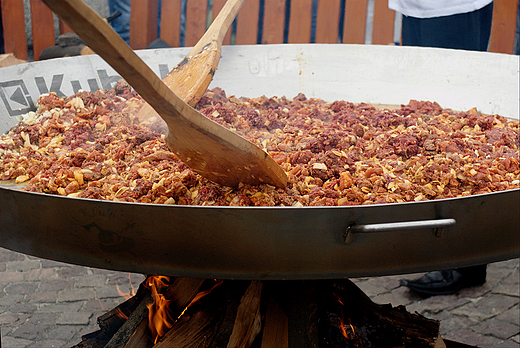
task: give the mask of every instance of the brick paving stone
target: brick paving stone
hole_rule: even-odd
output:
[[[492,282],[488,280],[484,285],[467,288],[461,290],[456,293],[456,296],[468,298],[479,298],[484,296],[487,294],[491,293],[493,288],[497,284],[492,284]]]
[[[466,317],[454,315],[447,311],[441,312],[435,314],[427,313],[423,314],[427,318],[437,320],[440,322],[440,332],[442,337],[456,331],[469,328],[473,325],[475,325],[475,323]]]
[[[520,306],[518,305],[517,305],[501,313],[495,317],[496,320],[505,322],[510,323],[517,326],[518,327],[520,327]]]
[[[506,278],[493,289],[494,293],[520,297],[518,290],[520,286],[520,282],[519,269],[517,268],[511,275]]]
[[[41,304],[38,311],[40,313],[56,313],[60,314],[66,312],[78,312],[83,307],[83,303],[81,302],[70,302],[66,303],[62,302],[57,302],[59,303],[49,303]]]
[[[30,317],[22,324],[18,328],[13,331],[13,336],[19,338],[31,340],[37,340],[42,338],[49,329],[48,323],[54,323],[59,315],[57,314],[42,314],[36,313]]]
[[[40,260],[42,264],[42,268],[51,268],[60,267],[69,266],[68,264],[57,261],[45,259]]]
[[[78,289],[74,289],[70,292],[68,289],[59,291],[58,294],[58,302],[68,302],[88,300],[97,298],[96,291],[90,288],[82,288]]]
[[[114,285],[98,288],[96,289],[96,293],[98,298],[116,298],[121,297],[121,295],[118,291],[115,284],[112,284]]]
[[[66,324],[62,325],[57,325],[55,328],[48,332],[47,337],[49,339],[53,339],[67,342],[73,339],[76,334],[78,330],[78,326],[76,325],[69,325]]]
[[[24,295],[32,293],[34,293],[38,287],[39,284],[34,282],[19,282],[8,285],[4,288],[4,292],[8,295],[16,295],[14,294]]]
[[[86,267],[80,267],[72,266],[68,265],[70,266],[59,267],[56,273],[60,278],[69,279],[72,277],[75,277],[88,275],[89,271],[90,270]]]
[[[484,300],[480,299],[474,302],[471,302],[455,309],[451,312],[458,315],[463,315],[468,317],[476,322],[480,322],[495,316],[511,308],[518,303],[518,298],[506,296],[502,296],[494,294],[490,294],[489,296],[486,296]]]
[[[27,258],[26,257],[26,256],[20,253],[12,252],[8,251],[0,254],[0,263],[5,264],[8,262],[13,261],[21,261]]]
[[[50,292],[54,291],[55,292],[61,290],[70,289],[72,288],[74,284],[74,280],[72,279],[46,279],[41,282],[39,287],[39,291],[44,292]]]
[[[0,315],[0,327],[2,327],[3,328],[6,324],[15,326],[16,327],[18,326],[31,316],[30,315],[22,313],[14,313],[9,311]]]
[[[90,318],[93,314],[89,312],[79,312],[65,311],[60,314],[60,315],[56,321],[56,324],[61,325],[71,324],[76,325],[85,325],[89,324]]]
[[[6,265],[6,269],[9,271],[26,271],[40,268],[42,263],[38,260],[23,260],[21,261],[16,261],[8,262]]]
[[[24,272],[24,280],[27,281],[35,281],[39,280],[57,278],[58,277],[54,277],[55,274],[53,269],[49,268],[37,268],[39,269],[34,269],[27,271],[29,272]]]
[[[9,348],[24,348],[34,343],[30,340],[26,339],[16,338],[9,336],[5,336],[3,335],[1,339],[2,339],[2,347]]]
[[[401,287],[394,290],[395,291],[387,292],[383,293],[373,297],[372,299],[375,303],[382,304],[390,303],[394,306],[402,305],[407,306],[415,301],[415,299],[408,296],[408,291],[405,287]]]
[[[11,307],[23,302],[24,300],[24,296],[22,295],[17,294],[9,295],[5,294],[7,295],[0,298],[0,306],[4,306],[8,308],[12,308]]]
[[[2,272],[2,276],[0,280],[0,284],[4,284],[6,283],[23,281],[24,279],[24,273],[19,271],[9,271],[5,270],[7,271]]]
[[[12,308],[12,312],[15,313],[24,313],[31,314],[37,311],[37,307],[35,304],[27,303],[20,303]]]
[[[443,338],[470,345],[481,347],[490,347],[502,344],[503,340],[497,338],[492,336],[485,336],[475,332],[469,329],[461,329],[449,333],[443,336]]]
[[[27,294],[25,298],[27,301],[35,303],[55,303],[57,300],[57,292],[55,291],[50,291],[44,292],[38,291],[36,292],[31,294]]]
[[[466,299],[458,297],[448,296],[435,296],[411,303],[411,304],[406,306],[407,310],[411,312],[417,312],[423,315],[426,313],[434,314],[438,313],[442,311],[450,310],[464,305],[470,301]]]
[[[471,329],[484,335],[489,335],[501,339],[506,340],[518,334],[518,326],[506,322],[492,321],[483,321],[480,325],[475,326]]]
[[[30,344],[27,345],[26,348],[42,348],[44,347],[49,348],[58,347],[56,348],[62,347],[66,347],[67,342],[65,341],[57,340],[53,339],[49,339],[47,340],[43,340],[38,342],[34,342]]]
[[[89,300],[83,302],[82,310],[98,313],[99,312],[104,312],[109,310],[115,307],[125,300],[122,298],[99,298],[101,299]]]
[[[74,285],[77,287],[94,287],[101,288],[105,285],[106,281],[106,277],[100,274],[91,274],[86,276],[78,277],[76,280]]]

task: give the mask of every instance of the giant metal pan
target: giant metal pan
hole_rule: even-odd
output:
[[[168,206],[98,201],[28,193],[4,185],[0,190],[0,246],[27,254],[75,264],[123,271],[205,278],[298,279],[370,276],[415,272],[493,262],[518,257],[520,248],[520,189],[461,198],[399,204],[341,207],[275,208]],[[338,99],[386,104],[406,103],[411,99],[438,101],[443,106],[461,110],[476,107],[483,112],[518,118],[519,92],[519,56],[436,49],[345,45],[224,46],[220,66],[212,85],[224,88],[228,93],[243,96],[274,95],[292,97],[300,92],[331,101]],[[110,88],[117,80],[116,74],[96,55],[27,64],[1,69],[0,79],[1,117],[0,131],[4,132],[17,122],[15,116],[29,110],[39,94],[51,90],[68,96],[79,89]],[[187,53],[187,49],[140,51],[141,56],[162,76]]]

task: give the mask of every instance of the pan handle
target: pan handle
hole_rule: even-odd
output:
[[[456,220],[452,218],[447,218],[445,219],[411,221],[401,222],[385,223],[373,224],[357,225],[353,224],[348,226],[344,235],[344,240],[345,244],[350,244],[353,242],[355,233],[375,233],[407,230],[414,229],[434,229],[434,234],[440,238],[443,236],[443,229],[456,225]]]

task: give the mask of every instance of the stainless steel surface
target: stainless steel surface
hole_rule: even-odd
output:
[[[286,279],[353,277],[405,273],[491,262],[517,257],[519,252],[520,190],[514,190],[454,199],[395,204],[342,207],[269,208],[172,206],[98,201],[45,195],[0,188],[0,245],[9,249],[37,256],[80,265],[148,274],[154,273],[168,275],[211,278]],[[446,228],[444,238],[439,238],[433,233],[433,229],[415,228],[382,233],[356,233],[350,246],[344,243],[343,238],[347,226],[456,218],[457,224]]]
[[[456,220],[451,218],[450,219],[428,220],[411,221],[388,223],[357,225],[350,225],[348,226],[344,236],[344,240],[346,244],[351,244],[355,237],[355,234],[360,233],[376,233],[397,231],[429,229],[438,237],[442,237],[444,229],[456,225]]]
[[[518,257],[520,252],[520,189],[460,198],[395,204],[340,207],[271,208],[261,207],[205,207],[158,205],[100,201],[30,193],[0,184],[0,246],[32,255],[75,264],[123,271],[203,278],[282,279],[301,279],[373,276],[416,272],[494,262]],[[476,106],[480,111],[518,118],[519,59],[511,56],[463,51],[377,46],[323,45],[276,45],[259,47],[226,47],[213,84],[237,96],[284,95],[291,97],[300,92],[330,100],[339,99],[386,104],[406,103],[410,99],[436,100],[444,107],[464,109]],[[97,56],[60,59],[1,69],[0,78],[0,132],[6,132],[46,88],[70,95],[79,86],[110,87],[118,78]],[[186,54],[187,48],[139,52],[156,67],[165,62],[176,62]],[[392,228],[384,233],[351,233],[347,245],[344,240],[348,227],[403,223],[405,228]],[[426,220],[442,220],[443,226],[423,226]],[[357,69],[337,69],[347,64]]]

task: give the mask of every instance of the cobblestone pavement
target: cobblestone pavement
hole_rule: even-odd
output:
[[[144,279],[144,275],[103,270],[71,265],[32,257],[0,248],[0,348],[21,347],[42,348],[53,347],[70,347],[80,342],[82,335],[98,330],[96,318],[125,300],[118,292],[131,293]],[[442,338],[482,347],[520,347],[519,301],[520,297],[519,274],[519,258],[489,265],[487,281],[483,286],[465,289],[454,295],[421,299],[399,284],[401,278],[413,279],[421,275],[394,276],[352,279],[356,284],[377,303],[390,303],[395,306],[404,304],[409,312],[417,312],[429,318],[440,320]]]

